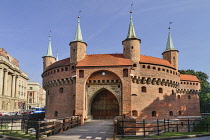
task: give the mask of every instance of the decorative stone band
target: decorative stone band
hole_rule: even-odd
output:
[[[154,84],[158,85],[167,86],[171,87],[176,88],[179,86],[179,83],[175,81],[163,79],[157,78],[143,77],[133,76],[132,74],[131,78],[133,83],[142,84],[149,84],[156,85]]]
[[[75,83],[76,79],[76,77],[73,77],[69,78],[61,79],[49,81],[44,83],[43,85],[44,89],[51,87],[63,85],[67,84],[71,84]]]

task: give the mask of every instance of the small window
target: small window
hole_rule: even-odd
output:
[[[142,65],[142,68],[145,68],[145,65]]]
[[[163,89],[161,88],[159,88],[159,93],[163,93]]]
[[[123,77],[128,77],[128,69],[123,69]]]
[[[133,67],[137,67],[137,64],[133,64]]]
[[[30,87],[30,90],[34,89],[32,88],[34,87]]]
[[[58,111],[55,111],[54,113],[54,117],[58,117]]]
[[[68,67],[65,67],[65,71],[68,71]],[[74,67],[73,65],[72,67]]]
[[[181,122],[181,126],[184,126],[184,124],[185,123]]]
[[[131,49],[135,48],[133,47],[132,45]]]
[[[158,72],[159,71],[162,69],[158,68]]]
[[[71,68],[73,71],[75,67],[73,66]]]
[[[84,70],[79,70],[79,78],[84,78]]]
[[[152,117],[156,117],[157,116],[156,111],[152,111]]]
[[[58,72],[61,70],[57,69],[57,73]]]
[[[173,89],[172,91],[172,95],[175,95],[175,93]]]
[[[162,71],[165,71],[165,69],[162,69]]]
[[[138,114],[137,110],[133,110],[132,112],[132,116],[136,116],[137,118]]]
[[[60,93],[63,93],[64,91],[65,90],[61,87],[59,90]]]
[[[146,92],[146,87],[144,85],[141,89],[142,92]]]
[[[182,115],[182,112],[180,111],[177,113],[180,115]]]
[[[191,97],[192,96],[188,95],[188,99],[191,99]]]
[[[173,116],[173,111],[170,111],[169,114],[171,116]]]
[[[156,67],[153,67],[153,70],[156,70]]]
[[[47,94],[48,95],[50,95],[50,91],[48,89]]]
[[[61,68],[61,72],[65,71],[63,70],[65,69]]]
[[[150,69],[150,66],[147,66],[148,69]]]
[[[105,75],[105,72],[102,72],[102,75]]]
[[[177,98],[180,99],[181,97],[182,96],[178,95]]]

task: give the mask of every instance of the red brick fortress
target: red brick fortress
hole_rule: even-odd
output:
[[[178,116],[200,116],[200,106],[198,94],[200,87],[200,82],[196,76],[179,74],[178,65],[178,50],[175,51],[169,30],[168,40],[165,51],[162,53],[163,59],[140,54],[140,48],[141,40],[136,37],[131,14],[129,29],[127,37],[122,43],[123,47],[122,46],[123,54],[98,54],[86,55],[86,48],[87,44],[83,42],[81,29],[80,26],[80,17],[78,17],[78,24],[75,39],[70,44],[70,57],[59,61],[52,56],[51,43],[49,39],[48,53],[43,58],[43,68],[44,70],[42,74],[43,82],[43,86],[46,91],[46,118],[49,119],[67,117],[75,115],[81,115],[85,119],[111,119],[118,115],[124,115],[131,116],[138,120],[147,119],[151,120],[162,119],[169,119],[178,118]]]

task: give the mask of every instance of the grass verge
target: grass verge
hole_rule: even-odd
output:
[[[26,134],[21,131],[3,131],[5,132],[0,132],[0,135],[13,136],[11,137],[23,138],[31,140],[35,140],[37,138],[35,136],[28,134]]]
[[[166,137],[181,136],[189,135],[202,134],[209,134],[210,132],[168,132],[164,133],[159,135],[161,136],[148,136],[144,138],[155,138]],[[124,138],[120,138],[120,140],[135,139],[142,139],[145,137],[128,137]]]

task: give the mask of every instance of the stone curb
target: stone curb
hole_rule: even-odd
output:
[[[127,139],[130,140],[163,140],[176,139],[191,138],[197,137],[210,136],[210,133],[206,134],[201,134],[191,135],[179,136],[167,137],[153,138],[146,138],[132,139]]]
[[[24,138],[11,137],[13,136],[0,135],[0,138],[3,138],[13,140],[29,140]]]

